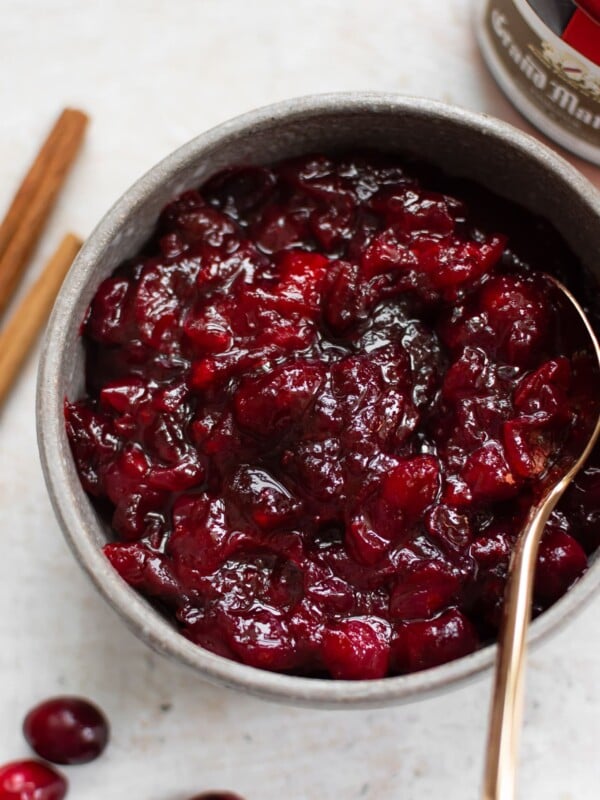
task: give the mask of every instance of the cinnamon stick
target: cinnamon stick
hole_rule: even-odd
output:
[[[0,227],[0,315],[4,311],[15,289],[40,236],[46,221],[54,205],[57,196],[82,142],[88,118],[82,111],[66,108],[61,114],[21,184]]]
[[[63,239],[57,250],[48,262],[43,271],[0,334],[0,408],[4,402],[32,346],[46,321],[63,280],[82,243],[74,234],[68,234]]]

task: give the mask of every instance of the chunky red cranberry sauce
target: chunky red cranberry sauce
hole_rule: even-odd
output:
[[[165,208],[147,247],[99,286],[82,331],[87,348],[87,397],[66,405],[67,429],[81,480],[115,533],[104,553],[122,578],[158,605],[191,641],[229,658],[264,669],[346,679],[376,678],[428,668],[469,653],[496,636],[509,555],[522,522],[569,431],[581,430],[582,408],[590,408],[589,365],[543,272],[578,275],[581,271],[555,232],[539,220],[473,186],[450,181],[431,169],[376,155],[308,156],[270,168],[240,167],[218,174],[198,191],[188,191]],[[539,558],[536,613],[556,601],[585,570],[587,553],[598,545],[600,471],[592,465],[584,472],[548,525]]]

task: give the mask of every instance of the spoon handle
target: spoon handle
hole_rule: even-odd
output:
[[[503,616],[498,645],[488,736],[484,777],[483,800],[514,800],[520,733],[522,719],[527,630],[530,621],[537,552],[547,519],[567,486],[560,483],[531,511],[513,552],[505,594]]]
[[[593,430],[583,450],[567,472],[531,510],[515,547],[509,568],[504,601],[502,622],[499,637],[486,754],[482,800],[515,800],[516,772],[523,707],[526,642],[531,610],[538,547],[547,521],[553,509],[575,476],[585,463],[600,437],[600,416],[597,416]],[[570,291],[554,277],[545,276],[565,296],[577,313],[592,342],[597,363],[600,364],[600,343],[583,309]]]

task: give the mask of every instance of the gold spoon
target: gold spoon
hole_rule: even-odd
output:
[[[503,619],[499,637],[486,754],[482,800],[514,800],[520,731],[522,721],[526,646],[526,639],[531,613],[533,588],[538,547],[546,522],[560,498],[589,456],[600,434],[600,414],[583,449],[565,473],[550,483],[539,502],[531,509],[512,556],[504,599]],[[592,342],[597,361],[600,366],[600,344],[582,308],[570,292],[558,281],[550,276],[546,276],[570,302],[580,317]]]

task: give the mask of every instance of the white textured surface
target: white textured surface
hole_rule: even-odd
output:
[[[38,464],[34,428],[34,390],[36,359],[32,358],[0,420],[0,702],[0,762],[28,753],[19,730],[23,714],[34,701],[57,692],[83,693],[97,700],[108,712],[114,729],[111,748],[97,764],[69,770],[74,799],[181,800],[200,790],[219,787],[238,791],[250,800],[361,798],[372,800],[475,800],[478,796],[489,691],[489,680],[419,704],[374,712],[315,712],[277,707],[204,685],[196,677],[156,657],[134,639],[90,587],[64,546],[49,505]],[[67,0],[3,0],[0,15],[1,46],[0,207],[5,205],[49,124],[63,104],[85,107],[94,117],[86,145],[36,256],[30,279],[68,228],[85,236],[116,197],[154,162],[197,133],[244,110],[293,95],[334,90],[377,89],[425,95],[494,114],[526,128],[485,72],[470,30],[471,0],[302,0],[178,0],[171,2],[120,0],[84,3]],[[600,715],[598,599],[530,659],[520,796],[529,800],[591,800],[598,796]],[[600,169],[576,162],[599,187]]]

